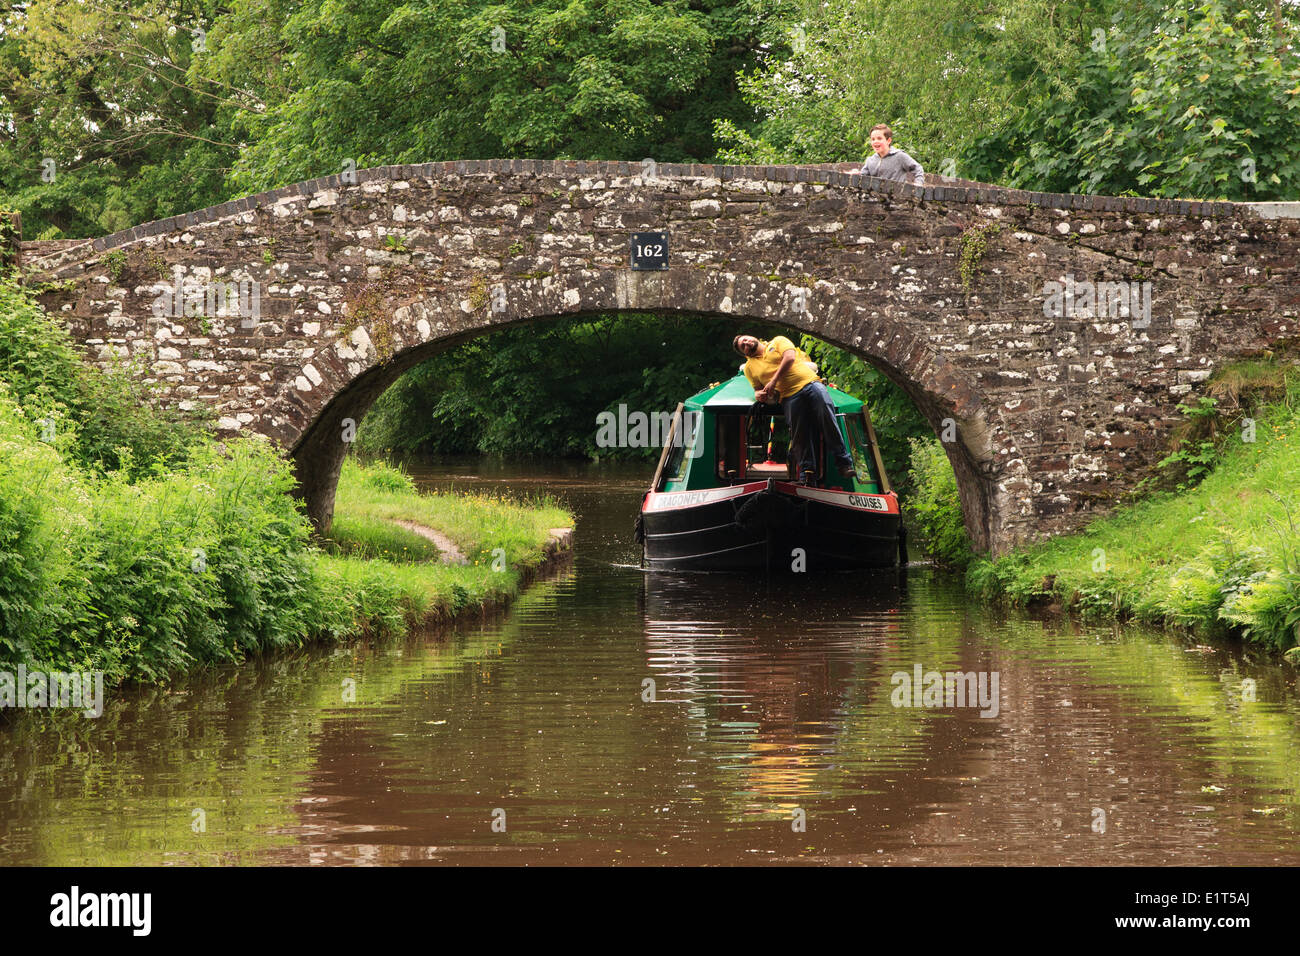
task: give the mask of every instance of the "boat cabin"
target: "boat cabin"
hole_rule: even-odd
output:
[[[727,487],[772,478],[785,482],[797,479],[789,448],[789,432],[779,404],[756,406],[753,388],[742,373],[724,382],[716,383],[678,405],[651,489],[654,493]],[[848,394],[828,385],[838,424],[863,482],[840,476],[825,448],[819,446],[816,456],[820,486],[844,491],[880,494],[891,491],[866,404]]]

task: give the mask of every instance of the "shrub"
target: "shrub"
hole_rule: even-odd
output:
[[[8,279],[0,281],[0,379],[7,383],[10,394],[30,421],[43,421],[45,430],[72,440],[63,446],[67,455],[77,463],[99,471],[125,471],[131,479],[158,472],[159,461],[182,461],[207,435],[208,412],[188,413],[157,407],[149,388],[141,383],[124,364],[106,371],[83,363],[66,330],[48,316],[27,291]]]
[[[48,599],[52,595],[63,601],[76,601],[75,589],[60,595],[60,587],[70,575],[70,538],[76,536],[81,520],[68,506],[83,496],[54,448],[38,440],[35,427],[26,418],[0,381],[0,660],[17,660],[31,653],[38,640],[56,629],[58,614]]]
[[[344,473],[359,482],[362,487],[377,491],[388,492],[413,492],[415,488],[414,481],[410,475],[400,468],[383,461],[376,461],[363,467],[353,459],[345,459],[343,467]]]
[[[268,444],[248,439],[196,449],[190,462],[170,473],[130,481],[124,471],[93,480],[77,475],[58,460],[57,451],[39,442],[11,399],[0,398],[0,619],[5,637],[0,643],[1,660],[106,670],[118,677],[153,679],[194,665],[240,661],[252,651],[296,645],[315,633],[337,634],[344,623],[332,600],[312,579],[308,562],[309,524],[291,495],[292,467]]]
[[[939,565],[958,569],[966,567],[974,556],[966,531],[954,472],[941,443],[936,438],[912,438],[910,459],[913,490],[906,503],[906,511],[920,533],[922,546]]]

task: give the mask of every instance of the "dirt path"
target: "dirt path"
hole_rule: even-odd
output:
[[[439,551],[439,561],[446,564],[466,565],[469,561],[450,539],[441,533],[427,526],[413,521],[402,519],[393,519],[396,524],[421,536],[433,542]]]
[[[428,526],[406,519],[390,519],[396,524],[433,542],[439,551],[439,562],[447,564],[467,565],[468,560],[452,541],[442,533]],[[551,546],[557,550],[566,550],[572,546],[572,528],[549,528]]]

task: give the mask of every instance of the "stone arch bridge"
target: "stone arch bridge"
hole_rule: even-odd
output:
[[[402,372],[452,345],[511,324],[620,310],[753,317],[812,334],[864,358],[903,388],[943,438],[958,478],[967,526],[977,547],[1000,553],[1020,543],[1077,528],[1131,488],[1165,452],[1179,402],[1190,400],[1220,364],[1287,344],[1300,320],[1300,237],[1294,204],[1250,205],[1032,193],[934,178],[923,187],[864,178],[844,166],[760,167],[486,159],[385,167],[308,181],[89,241],[21,244],[22,267],[49,311],[62,317],[95,362],[126,357],[172,401],[213,405],[223,431],[266,435],[292,456],[310,517],[327,528],[349,428]],[[628,260],[632,234],[667,233],[668,267],[635,271]],[[215,282],[256,293],[257,316],[203,295]]]

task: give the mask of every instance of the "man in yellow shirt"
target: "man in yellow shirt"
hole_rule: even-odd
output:
[[[815,484],[818,471],[815,435],[820,432],[841,473],[860,481],[836,420],[835,410],[826,387],[821,383],[807,355],[797,348],[789,338],[777,335],[769,343],[750,335],[738,335],[733,341],[734,349],[747,359],[743,369],[747,379],[754,386],[756,401],[766,402],[774,395],[779,397],[790,432],[790,440],[798,465],[798,481],[802,484]]]

